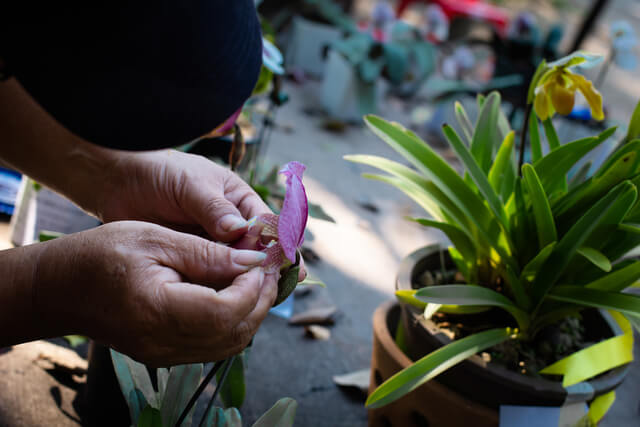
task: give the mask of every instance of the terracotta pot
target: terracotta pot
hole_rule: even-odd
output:
[[[481,357],[476,355],[451,368],[438,376],[438,381],[455,391],[490,408],[497,409],[502,405],[547,406],[561,406],[568,395],[560,382],[525,376],[507,369],[499,365],[485,362]],[[402,320],[405,328],[410,357],[416,360],[452,341],[432,320],[425,320],[420,310],[407,304],[402,304]],[[455,268],[446,250],[441,254],[439,245],[433,245],[418,250],[408,256],[401,264],[396,283],[396,289],[403,290],[411,289],[417,278],[427,270],[440,271],[443,258],[446,270]],[[628,370],[627,365],[612,370],[607,373],[589,381],[594,391],[592,395],[584,397],[588,400],[612,390],[623,381]],[[588,334],[595,335],[587,338],[596,340],[604,336],[613,336],[617,327],[608,323],[597,310],[585,310],[582,314]],[[472,315],[468,315],[464,318],[473,319]]]
[[[476,427],[493,427],[498,425],[498,413],[477,403],[442,385],[435,380],[426,383],[399,399],[381,408],[369,410],[369,427],[425,427],[429,426],[466,427],[472,425]],[[399,371],[413,363],[397,346],[390,332],[395,329],[400,319],[401,309],[397,303],[391,301],[380,305],[374,314],[373,321],[374,337],[369,394],[383,382]]]

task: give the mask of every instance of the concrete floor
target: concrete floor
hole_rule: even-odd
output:
[[[376,154],[399,160],[398,156],[381,141],[363,127],[349,127],[340,135],[323,130],[323,116],[304,113],[318,108],[318,83],[310,82],[302,86],[286,85],[292,100],[278,112],[277,123],[266,152],[267,164],[278,164],[297,159],[308,166],[305,183],[310,200],[320,204],[337,220],[334,224],[311,219],[308,227],[313,236],[306,244],[318,254],[320,262],[308,264],[310,272],[327,284],[327,289],[316,288],[308,295],[296,299],[296,313],[311,307],[336,306],[339,310],[329,341],[316,341],[305,338],[302,328],[288,326],[285,320],[272,316],[267,318],[256,338],[249,363],[246,404],[242,411],[247,425],[252,422],[278,399],[287,396],[295,398],[299,404],[296,421],[298,426],[366,426],[366,413],[359,395],[342,391],[333,384],[331,376],[369,367],[372,340],[371,319],[374,309],[383,301],[393,298],[394,281],[399,261],[414,249],[442,239],[442,235],[403,220],[406,215],[422,215],[422,211],[406,197],[386,185],[361,178],[359,174],[368,169],[342,160],[342,155],[358,153]],[[0,356],[0,373],[3,379],[0,388],[0,425],[77,425],[78,416],[72,403],[80,386],[64,378],[56,378],[34,362],[41,353],[53,352],[65,360],[72,360],[73,356],[60,354],[35,342]],[[617,400],[601,425],[607,426],[640,426],[640,363],[636,359],[629,376],[617,393]],[[611,106],[611,116],[624,123],[640,94],[640,87],[634,79],[635,74],[613,69],[602,90]],[[639,23],[640,9],[635,1],[614,1],[605,16],[607,22],[625,15]],[[402,104],[393,101],[384,104],[381,116],[407,124],[408,114]],[[588,39],[587,47],[597,51],[603,51],[605,27],[600,25],[595,36]],[[0,223],[0,249],[6,247],[6,226]],[[362,208],[363,204],[377,206],[378,213]],[[9,395],[26,396],[31,399],[8,399]],[[636,339],[636,356],[640,358],[639,343]],[[6,412],[9,400],[11,411],[11,416]],[[29,416],[40,411],[41,417]]]

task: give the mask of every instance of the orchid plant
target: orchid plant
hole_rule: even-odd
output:
[[[506,310],[513,320],[456,340],[417,361],[382,384],[367,399],[368,408],[376,408],[390,403],[470,356],[501,343],[533,343],[542,330],[570,317],[578,318],[585,308],[609,309],[623,333],[578,351],[539,370],[532,366],[525,366],[537,375],[560,375],[566,388],[633,361],[633,336],[631,324],[640,329],[640,297],[622,292],[640,279],[640,261],[625,259],[625,255],[640,244],[640,203],[637,196],[640,183],[640,127],[640,109],[636,109],[625,141],[592,176],[585,167],[569,182],[568,173],[584,156],[615,133],[614,127],[596,136],[565,143],[559,141],[551,119],[552,113],[566,114],[570,112],[576,90],[583,91],[590,103],[594,117],[602,117],[602,99],[591,83],[570,69],[577,64],[595,60],[590,54],[578,53],[550,64],[541,64],[530,86],[528,103],[531,162],[519,166],[515,153],[514,134],[500,109],[500,96],[497,92],[478,99],[480,110],[474,127],[460,104],[456,104],[456,115],[463,132],[462,137],[449,125],[443,125],[443,132],[466,170],[462,177],[439,155],[415,134],[399,125],[374,116],[366,116],[365,122],[373,132],[410,162],[413,168],[380,157],[363,155],[346,156],[347,160],[376,167],[388,174],[366,176],[395,186],[408,195],[427,211],[432,217],[413,219],[422,225],[442,230],[452,243],[449,254],[466,283],[436,285],[395,293],[401,301],[425,309],[425,317],[462,306],[477,312],[494,308]],[[608,407],[613,400],[613,392],[599,398],[599,408]],[[548,152],[543,155],[543,139],[539,130],[539,119],[543,120]],[[588,414],[593,422],[603,414]]]

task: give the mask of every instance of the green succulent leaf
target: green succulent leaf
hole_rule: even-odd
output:
[[[398,399],[443,372],[475,354],[516,336],[515,332],[510,328],[497,328],[478,333],[453,342],[429,354],[390,378],[377,388],[367,399],[366,406],[370,409],[382,407]]]
[[[277,403],[258,419],[253,425],[253,427],[271,427],[275,426],[280,427],[289,427],[293,426],[297,406],[297,402],[290,398],[283,398],[275,402]]]
[[[198,387],[203,369],[203,364],[188,364],[175,366],[170,369],[166,388],[160,408],[162,416],[163,424],[167,426],[174,426],[191,397],[195,389]],[[186,426],[190,425],[193,409],[182,424]]]
[[[534,167],[529,164],[524,164],[522,167],[523,178],[530,198],[533,211],[533,216],[536,226],[536,230],[540,247],[543,248],[557,240],[557,234],[553,216],[547,196],[540,180],[536,172]]]
[[[587,161],[578,169],[571,179],[569,183],[568,190],[570,191],[574,189],[579,185],[585,182],[589,174],[590,170],[592,166],[592,161]]]
[[[576,252],[584,243],[591,234],[611,211],[625,210],[624,204],[628,202],[628,195],[633,194],[635,199],[636,189],[630,182],[625,181],[612,190],[592,207],[574,224],[558,243],[541,268],[532,285],[532,291],[535,303],[539,304],[547,293],[561,276]]]
[[[610,260],[602,253],[594,248],[583,246],[578,249],[576,252],[588,260],[597,267],[602,270],[606,272],[611,272],[612,266]]]
[[[114,369],[124,396],[128,398],[135,389],[139,390],[144,396],[147,402],[153,407],[157,408],[159,405],[146,366],[134,360],[123,354],[111,349],[110,352]]]
[[[634,295],[615,292],[609,292],[591,288],[587,288],[580,286],[556,286],[548,295],[549,299],[570,303],[578,305],[618,311],[628,316],[640,318],[640,297]]]
[[[509,299],[503,295],[484,286],[470,285],[440,285],[436,286],[430,286],[419,289],[415,294],[416,299],[429,303],[452,305],[493,306],[501,308],[507,311],[517,320],[519,327],[523,329],[527,327],[529,323],[529,317],[527,313],[518,307]]]
[[[160,411],[152,406],[148,405],[144,409],[141,413],[138,419],[137,427],[163,427],[162,419]]]

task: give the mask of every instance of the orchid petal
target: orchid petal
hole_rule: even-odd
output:
[[[279,243],[275,243],[265,248],[264,252],[267,256],[262,266],[267,274],[279,271],[284,264],[289,262],[284,258],[282,247]]]
[[[573,110],[575,99],[575,88],[568,88],[562,85],[552,81],[546,89],[554,109],[561,115],[569,115]]]
[[[534,108],[535,112],[539,119],[543,121],[552,116],[555,112],[552,104],[544,89],[540,87],[536,92],[534,100]]]
[[[576,74],[572,74],[570,77],[577,88],[584,96],[590,106],[592,117],[597,120],[604,120],[604,115],[602,107],[602,95],[596,90],[591,81],[580,75]]]
[[[213,138],[225,135],[231,131],[236,122],[238,117],[243,109],[239,108],[236,112],[223,123],[217,127],[206,136],[212,138]]]
[[[279,216],[278,227],[278,239],[285,255],[292,263],[295,263],[297,248],[302,245],[304,238],[304,232],[308,217],[308,205],[306,193],[302,180],[303,173],[306,168],[303,164],[294,161],[287,164],[279,173],[283,174],[286,178],[286,191],[282,209]]]
[[[277,239],[278,237],[278,224],[279,220],[278,215],[272,214],[263,214],[258,217],[256,222],[262,226],[261,235],[262,237]]]

